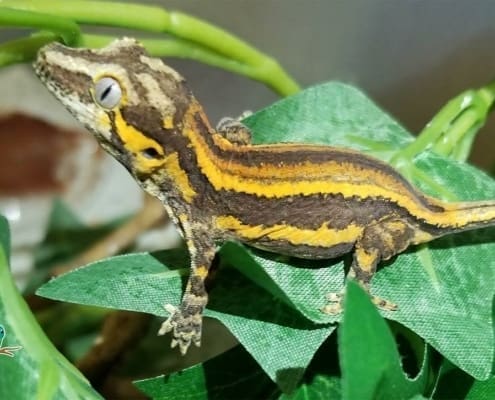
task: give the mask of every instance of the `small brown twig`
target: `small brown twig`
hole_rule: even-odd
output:
[[[101,331],[95,343],[84,357],[75,364],[94,386],[98,387],[106,378],[112,369],[119,361],[124,353],[130,349],[135,348],[136,344],[143,336],[152,317],[147,314],[119,310],[115,312],[110,313],[106,318]]]
[[[162,203],[148,195],[144,196],[144,204],[140,211],[128,221],[68,263],[54,267],[51,271],[51,276],[58,276],[80,266],[117,254],[134,242],[137,236],[154,225],[166,215]]]

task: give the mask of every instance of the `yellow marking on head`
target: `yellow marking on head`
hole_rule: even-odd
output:
[[[163,127],[166,129],[172,129],[174,126],[173,120],[173,116],[171,115],[167,115],[163,120]]]
[[[121,139],[125,147],[134,157],[133,161],[136,169],[145,172],[150,172],[155,169],[161,167],[164,163],[164,159],[147,158],[141,153],[148,148],[153,148],[160,156],[164,156],[164,150],[158,142],[150,138],[134,127],[128,124],[127,123],[119,110],[115,110],[115,123],[117,134]]]
[[[262,238],[268,238],[272,240],[285,240],[294,245],[303,245],[329,247],[343,243],[351,243],[356,241],[363,231],[363,227],[352,224],[343,229],[335,229],[329,228],[325,222],[318,229],[305,229],[283,224],[277,224],[269,226],[245,224],[234,216],[217,216],[215,220],[217,226],[221,229],[231,231],[238,235],[242,238],[250,240],[256,240]]]
[[[173,153],[168,156],[165,159],[164,167],[167,173],[173,180],[187,203],[192,203],[193,200],[197,193],[193,188],[189,180],[187,172],[181,168],[179,162],[178,153]],[[179,216],[179,220],[183,223],[187,220],[187,216],[184,214]]]

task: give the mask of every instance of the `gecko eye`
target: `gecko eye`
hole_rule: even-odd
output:
[[[94,97],[97,104],[106,109],[111,109],[118,105],[122,97],[122,90],[118,81],[113,78],[109,77],[103,77],[95,82],[94,87]]]
[[[152,146],[141,151],[141,153],[145,158],[150,159],[156,159],[161,157],[160,153],[154,148]]]

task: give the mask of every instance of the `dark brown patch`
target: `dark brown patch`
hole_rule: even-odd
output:
[[[353,223],[360,226],[365,226],[386,216],[392,214],[403,217],[409,216],[406,210],[387,200],[368,198],[362,199],[355,197],[344,199],[342,194],[323,195],[319,194],[305,196],[301,195],[279,198],[267,198],[249,194],[230,191],[222,191],[217,194],[217,210],[220,215],[232,215],[239,219],[245,224],[269,226],[279,224],[286,224],[303,229],[317,229],[325,222],[330,229],[343,229]]]

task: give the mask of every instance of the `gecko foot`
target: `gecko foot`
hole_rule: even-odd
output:
[[[372,295],[370,296],[372,301],[379,309],[387,311],[395,311],[399,308],[398,307],[395,303],[389,301],[381,298],[377,296]]]
[[[327,300],[329,304],[327,304],[320,308],[321,312],[322,312],[328,315],[337,315],[341,313],[342,313],[343,309],[342,304],[344,296],[344,295],[343,291],[339,293],[328,293],[326,296],[326,300]]]
[[[171,331],[172,331],[173,338],[171,342],[171,347],[174,348],[178,346],[182,355],[185,355],[192,341],[199,348],[201,344],[201,338],[202,318],[201,311],[193,307],[178,307],[168,304],[163,307],[170,313],[170,315],[167,320],[163,322],[158,332],[158,335],[163,335]]]
[[[320,310],[324,313],[330,315],[336,315],[340,314],[343,310],[343,306],[344,292],[338,293],[330,293],[326,295],[326,300],[330,303],[323,306]],[[398,306],[394,303],[376,296],[370,294],[370,299],[379,309],[387,311],[394,311],[398,309]]]

